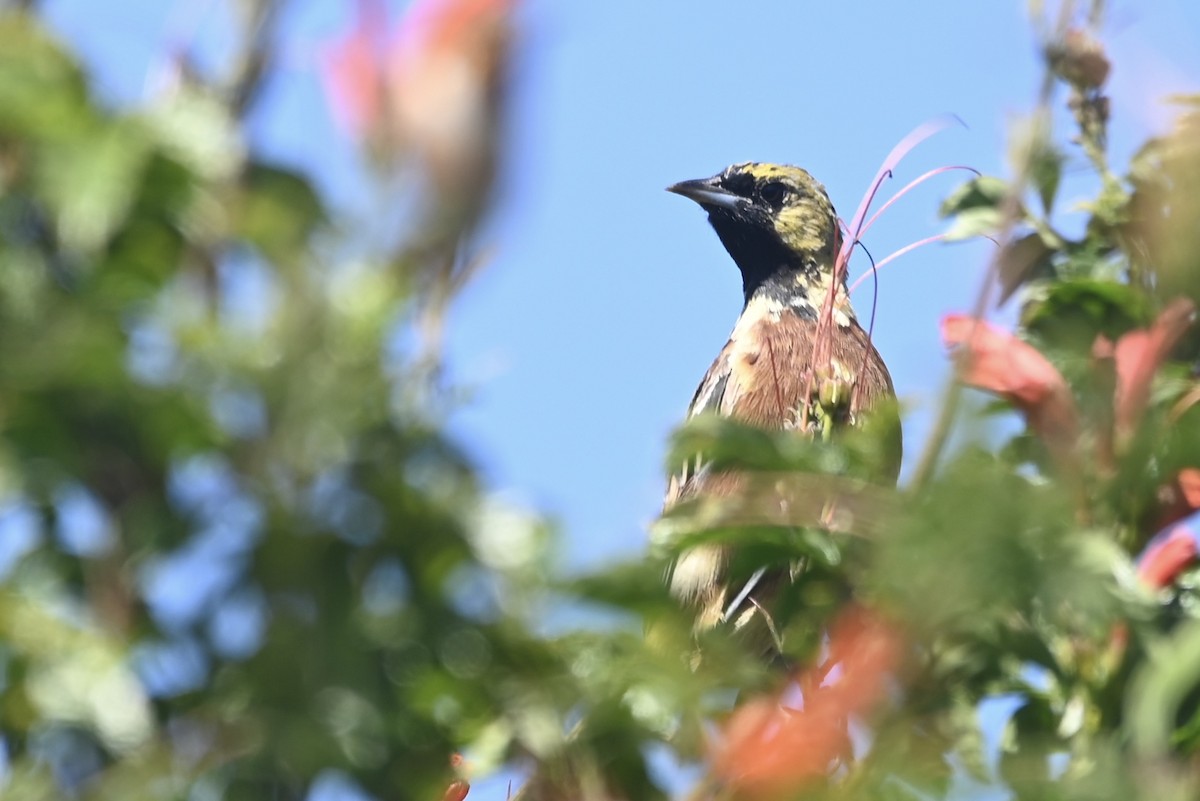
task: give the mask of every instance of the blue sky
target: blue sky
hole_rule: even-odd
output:
[[[826,3],[688,4],[615,2],[600,4],[531,4],[527,18],[531,49],[522,66],[523,89],[516,133],[511,203],[498,233],[500,256],[460,305],[452,357],[460,377],[480,380],[479,400],[456,420],[497,482],[563,517],[572,554],[581,562],[642,547],[644,526],[661,503],[663,443],[740,311],[740,278],[697,207],[662,190],[679,179],[707,176],[731,162],[750,159],[801,163],[825,183],[844,217],[850,216],[888,149],[914,125],[949,111],[968,123],[926,142],[902,166],[893,190],[930,167],[953,162],[1005,175],[1005,134],[1015,118],[1031,105],[1040,75],[1022,3]],[[882,273],[875,338],[912,413],[907,422],[908,455],[914,454],[946,371],[936,323],[943,311],[970,306],[991,244],[926,247]],[[1167,114],[1150,103],[1127,64],[1149,70],[1149,52],[1200,88],[1200,9],[1182,2],[1142,5],[1147,11],[1116,10],[1111,42],[1114,59],[1115,154],[1126,154]],[[960,178],[953,175],[938,179],[894,206],[866,242],[877,258],[939,230],[937,202]]]
[[[676,181],[710,175],[733,161],[760,160],[799,163],[824,182],[843,217],[850,217],[884,155],[911,127],[948,112],[967,123],[924,143],[903,165],[882,197],[934,165],[964,163],[986,173],[1007,175],[1005,133],[1033,102],[1041,73],[1023,2],[805,2],[766,0],[755,3],[529,0],[521,12],[524,37],[501,204],[484,237],[497,255],[456,307],[448,355],[452,376],[474,390],[473,398],[450,418],[452,429],[484,468],[492,488],[562,521],[567,560],[575,567],[638,553],[661,500],[664,443],[740,311],[740,278],[696,205],[662,190]],[[916,454],[947,370],[937,324],[943,312],[969,308],[992,245],[968,243],[924,248],[881,274],[875,339],[910,410],[906,420],[906,459]],[[315,71],[318,45],[345,30],[351,4],[332,0],[295,0],[285,18],[282,72],[269,86],[251,132],[261,153],[311,172],[343,209],[360,214],[372,210],[355,177],[354,149],[332,123]],[[209,64],[220,58],[229,24],[223,2],[45,0],[48,17],[96,70],[100,92],[117,103],[137,103],[153,84],[166,47],[189,40]],[[1119,167],[1138,143],[1170,119],[1163,95],[1200,88],[1200,5],[1190,0],[1128,1],[1114,4],[1103,36],[1114,62],[1112,152]],[[961,179],[952,175],[936,179],[895,206],[866,240],[876,258],[940,230],[937,203]],[[1092,189],[1083,179],[1066,183],[1062,209]],[[868,310],[869,290],[856,301],[862,315]]]
[[[674,181],[709,175],[737,160],[799,163],[825,183],[842,215],[849,218],[887,151],[913,126],[944,113],[956,114],[967,124],[930,139],[905,161],[889,188],[894,190],[933,165],[966,164],[987,173],[1007,174],[1005,132],[1032,104],[1040,74],[1023,2],[802,3],[780,0],[752,4],[528,1],[521,14],[524,37],[501,204],[483,240],[497,255],[456,307],[448,356],[453,377],[474,390],[472,400],[450,418],[453,429],[484,467],[493,487],[562,521],[569,561],[576,566],[638,551],[661,499],[664,443],[740,310],[739,276],[697,206],[662,189]],[[892,265],[881,276],[875,338],[907,405],[906,455],[917,452],[946,371],[936,323],[943,312],[970,306],[991,244],[930,245]],[[259,151],[312,173],[344,210],[370,212],[355,175],[354,149],[332,122],[316,73],[318,48],[348,26],[351,4],[332,0],[296,0],[284,18],[282,71],[268,87],[251,133]],[[91,0],[46,0],[48,17],[96,69],[101,93],[119,103],[136,103],[152,90],[167,48],[189,41],[205,63],[217,63],[228,39],[228,12],[222,0],[125,0],[97,13]],[[1148,132],[1163,128],[1170,110],[1158,97],[1200,87],[1200,8],[1186,0],[1116,4],[1103,34],[1114,61],[1112,149],[1119,165]],[[961,178],[948,174],[899,202],[870,234],[866,243],[876,258],[940,230],[936,205]],[[1068,183],[1062,208],[1091,188]],[[861,292],[856,305],[865,314],[870,292]]]

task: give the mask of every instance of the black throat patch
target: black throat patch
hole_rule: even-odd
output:
[[[710,210],[709,221],[729,254],[737,265],[742,276],[745,302],[761,290],[770,293],[771,298],[786,303],[793,297],[805,295],[804,287],[796,281],[796,273],[802,273],[807,280],[815,283],[818,278],[818,266],[811,256],[794,252],[783,245],[770,227],[770,221],[747,220],[718,210]]]

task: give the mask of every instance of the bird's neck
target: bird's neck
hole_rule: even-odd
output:
[[[752,285],[743,270],[745,306],[749,307],[754,301],[766,301],[773,305],[791,308],[805,317],[815,319],[826,302],[832,283],[832,268],[813,259],[808,259],[799,264],[788,264],[766,274]],[[843,314],[846,319],[854,320],[854,313],[850,304],[845,279],[839,282],[834,299],[834,310]]]
[[[832,281],[832,266],[835,258],[834,240],[812,251],[801,251],[785,246],[777,236],[766,235],[759,229],[722,215],[710,214],[710,222],[742,275],[745,305],[759,297],[776,302],[800,307],[810,302],[819,306],[828,294]],[[837,296],[838,305],[850,308],[844,278]]]

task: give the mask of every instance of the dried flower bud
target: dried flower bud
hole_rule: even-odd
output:
[[[1081,29],[1070,29],[1060,42],[1052,44],[1048,49],[1048,56],[1051,67],[1058,76],[1081,91],[1098,89],[1106,82],[1111,66],[1102,46],[1090,33]]]

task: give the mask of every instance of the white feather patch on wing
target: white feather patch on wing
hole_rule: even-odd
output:
[[[672,593],[679,598],[690,601],[695,600],[712,589],[723,569],[723,554],[719,547],[711,545],[699,545],[682,553],[672,569],[670,585]]]

